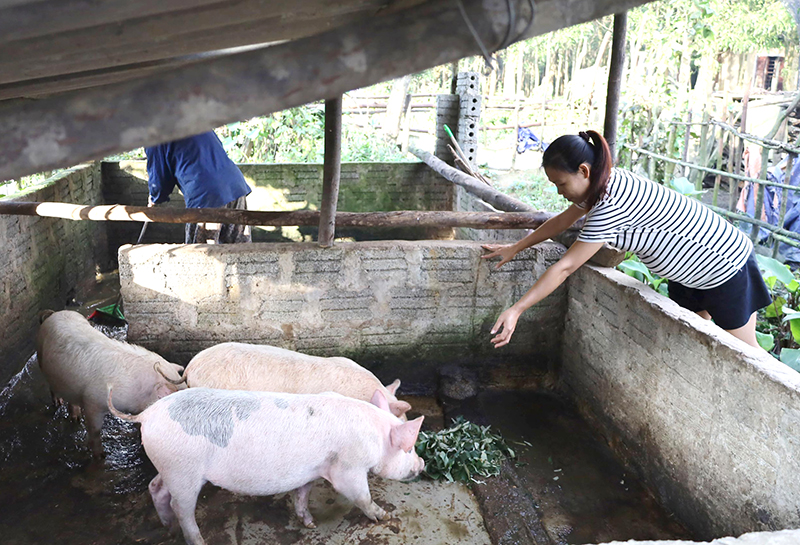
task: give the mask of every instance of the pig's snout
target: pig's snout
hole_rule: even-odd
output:
[[[409,481],[414,479],[420,475],[425,467],[425,463],[423,459],[417,456],[417,459],[407,476],[399,480],[402,481]]]

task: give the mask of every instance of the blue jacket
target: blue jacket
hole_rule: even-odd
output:
[[[252,192],[240,170],[227,155],[218,137],[212,130],[202,134],[146,148],[149,193],[152,201],[156,204],[168,201],[170,194],[177,185],[183,193],[187,208],[210,208],[221,207]]]

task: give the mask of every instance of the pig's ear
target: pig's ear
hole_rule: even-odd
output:
[[[396,447],[406,452],[410,452],[414,447],[422,424],[425,416],[421,416],[416,419],[402,424],[391,428],[390,436],[391,444]]]
[[[401,383],[400,379],[396,379],[394,382],[389,385],[385,386],[386,390],[392,395],[395,395]]]
[[[400,400],[389,402],[390,412],[396,416],[400,417],[411,409],[411,405],[407,402]]]
[[[391,412],[388,402],[384,394],[378,389],[376,389],[371,399],[371,403],[379,408],[388,412]]]

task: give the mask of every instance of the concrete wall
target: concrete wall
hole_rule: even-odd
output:
[[[539,385],[558,362],[566,297],[563,287],[523,316],[516,331],[515,342],[500,351],[491,348],[489,330],[501,311],[517,300],[565,249],[560,245],[548,242],[526,252],[499,271],[480,258],[480,246],[472,242],[438,241],[342,243],[331,249],[321,249],[313,244],[267,244],[200,246],[144,245],[120,249],[120,275],[131,342],[143,345],[183,364],[199,351],[218,342],[237,341],[270,344],[314,354],[349,356],[387,380],[399,377],[406,383],[432,388],[436,381],[435,370],[438,365],[457,363],[480,367],[484,384],[491,385],[502,380],[507,388]]]
[[[650,483],[664,505],[671,510],[700,537],[706,539],[750,531],[800,528],[800,375],[758,349],[749,346],[635,280],[615,270],[583,267],[570,278],[561,377],[564,387],[620,455]]]
[[[453,210],[453,184],[443,179],[421,162],[402,163],[342,163],[338,210],[357,212],[407,210]],[[279,210],[319,209],[321,201],[323,165],[319,164],[243,164],[239,166],[253,190],[248,197],[248,207],[252,209]],[[144,206],[147,202],[146,165],[144,161],[103,162],[104,197],[106,202]],[[441,238],[452,238],[452,230],[411,228],[371,229],[337,229],[336,237],[351,237],[359,240]],[[255,228],[253,240],[263,242],[311,241],[316,239],[317,227]],[[149,225],[143,242],[181,243],[184,239],[183,225]],[[115,249],[124,244],[136,242],[142,225],[131,223],[115,223],[109,229],[109,246]],[[182,208],[185,203],[176,189],[170,202],[162,205]]]
[[[40,310],[48,308],[62,309],[70,296],[80,299],[83,291],[95,281],[96,267],[103,269],[111,265],[106,249],[104,224],[96,222],[85,222],[39,217],[1,215],[0,220],[0,239],[5,243],[0,256],[0,339],[0,384],[5,384],[22,366],[35,350],[34,335],[38,325],[37,315]],[[13,201],[53,201],[92,204],[102,204],[99,168],[95,164],[72,169],[49,180],[43,185],[8,200]]]

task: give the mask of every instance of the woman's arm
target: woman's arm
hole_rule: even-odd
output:
[[[538,228],[516,243],[508,245],[497,245],[489,244],[481,246],[490,252],[480,257],[487,259],[498,256],[502,257],[501,261],[497,264],[496,268],[500,268],[504,264],[511,260],[518,252],[549,239],[563,232],[578,220],[586,214],[585,210],[574,204],[559,214],[551,218],[545,222]]]
[[[529,308],[543,299],[551,293],[559,286],[576,270],[604,246],[604,242],[589,243],[577,241],[573,244],[560,260],[547,269],[543,275],[539,278],[525,295],[511,307],[502,313],[491,330],[492,335],[499,332],[491,341],[497,348],[508,344],[514,331],[520,315]]]

